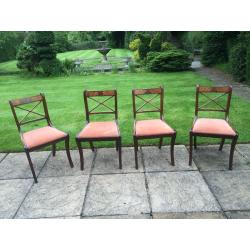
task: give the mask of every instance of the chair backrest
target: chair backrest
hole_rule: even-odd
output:
[[[223,112],[225,113],[225,119],[229,118],[228,117],[232,93],[232,87],[230,86],[213,87],[209,87],[201,86],[197,85],[196,90],[196,100],[195,111],[195,115],[198,116],[198,112],[203,111]],[[199,105],[199,95],[200,95],[204,96],[207,101],[207,102],[201,105]],[[223,105],[219,103],[219,99],[223,97],[223,96],[227,96],[226,103]],[[207,106],[212,103],[216,107],[214,108],[208,108]],[[210,97],[209,94],[213,94],[213,95],[217,94],[216,96]]]
[[[46,120],[48,125],[51,125],[50,117],[49,117],[47,105],[46,100],[44,94],[39,93],[41,94],[38,95],[24,98],[12,100],[9,101],[10,106],[18,129],[20,132],[21,126],[22,126],[26,124],[35,122],[43,120]],[[24,111],[26,114],[20,119],[19,120],[16,110],[18,109]],[[43,113],[36,112],[35,109],[42,104],[43,108]],[[25,107],[23,106],[27,105],[33,103],[35,105],[30,108]],[[33,119],[28,119],[31,114],[32,114],[38,117]]]
[[[83,93],[85,106],[86,115],[86,119],[89,123],[90,119],[90,115],[105,114],[114,114],[117,121],[118,117],[117,98],[117,91],[115,90],[95,91],[89,91],[85,90]],[[95,101],[94,102],[98,104],[90,109],[89,108],[89,100]],[[114,99],[114,104],[113,102],[112,108],[107,102],[112,99]],[[100,107],[104,108],[107,110],[105,111],[95,111]],[[102,98],[102,100],[99,99]]]
[[[164,91],[163,87],[158,87],[160,88],[142,89],[136,89],[132,90],[133,106],[133,111],[134,119],[135,119],[137,114],[142,113],[160,112],[160,117],[162,120],[163,114],[163,103]],[[159,106],[157,106],[151,102],[157,98],[158,97],[160,98],[160,102]],[[141,99],[139,100],[143,102],[137,109],[136,101],[136,99]],[[143,109],[148,103],[152,108],[150,109]],[[148,99],[142,96],[147,96],[150,95],[150,98]]]

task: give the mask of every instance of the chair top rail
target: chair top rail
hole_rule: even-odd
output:
[[[159,88],[143,89],[134,89],[133,92],[134,95],[138,95],[153,94],[160,94],[162,93],[162,89],[161,87]]]
[[[84,93],[85,96],[88,97],[104,96],[115,96],[117,94],[116,90],[112,90],[96,91],[89,91],[85,90]]]
[[[231,93],[232,91],[232,87],[230,86],[223,86],[213,87],[209,87],[201,86],[197,85],[197,91],[200,93]]]
[[[11,100],[9,101],[11,105],[12,104],[15,107],[22,105],[31,103],[36,102],[42,101],[43,100],[43,96],[41,94],[39,95],[33,96],[24,98]]]

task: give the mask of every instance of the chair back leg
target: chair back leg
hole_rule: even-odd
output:
[[[119,168],[122,169],[122,151],[121,142],[121,138],[120,138],[116,141],[116,145],[118,146],[119,162]]]
[[[31,160],[30,154],[28,150],[25,150],[26,155],[29,163],[32,174],[34,179],[35,183],[38,183],[36,175],[34,169],[33,164]]]
[[[163,140],[163,137],[161,137],[159,141],[159,149],[161,149]]]
[[[135,168],[138,169],[138,154],[137,156],[138,150],[138,141],[136,137],[134,135],[134,147],[135,161]]]
[[[171,165],[174,166],[175,166],[174,153],[174,148],[176,136],[176,133],[172,136],[171,141]]]
[[[190,132],[189,141],[189,166],[193,165],[192,164],[192,157],[193,143],[193,137],[192,132]]]
[[[83,172],[84,168],[84,162],[83,151],[81,146],[81,142],[76,139],[76,142],[78,149],[80,157],[80,168]]]
[[[93,153],[95,151],[94,146],[92,141],[89,142],[90,146],[90,147]]]
[[[233,164],[233,157],[235,149],[236,143],[237,143],[238,135],[236,135],[233,139],[231,145],[230,153],[229,162],[229,170],[232,170],[233,166],[232,168]]]
[[[222,151],[225,140],[225,138],[222,138],[221,141],[219,149],[219,151]]]
[[[56,144],[53,144],[52,147],[52,155],[55,156],[56,154]]]
[[[71,157],[69,147],[69,136],[67,136],[65,140],[65,147],[68,160],[71,167],[72,169],[74,167]]]

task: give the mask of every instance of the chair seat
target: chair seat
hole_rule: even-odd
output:
[[[203,118],[198,118],[195,122],[195,123],[192,130],[195,133],[207,134],[220,135],[224,135],[235,136],[236,134],[235,132],[225,119],[221,119]]]
[[[86,125],[80,133],[79,132],[78,138],[84,139],[93,138],[108,138],[119,137],[118,127],[117,126],[116,122],[112,121],[107,121],[103,122],[91,122]]]
[[[28,132],[23,133],[23,140],[25,144],[28,148],[32,148],[48,143],[50,143],[59,139],[61,139],[67,136],[67,134],[53,127],[47,126],[45,127],[44,127],[32,130]]]
[[[135,131],[135,135],[138,136],[150,136],[165,135],[174,134],[175,132],[167,123],[160,119],[154,119],[150,120],[146,120],[136,121]]]

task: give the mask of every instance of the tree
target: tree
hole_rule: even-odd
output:
[[[64,52],[70,50],[70,44],[68,40],[68,32],[64,32],[58,31],[60,32],[54,32],[55,38],[55,42],[54,47],[57,53],[62,52]]]

